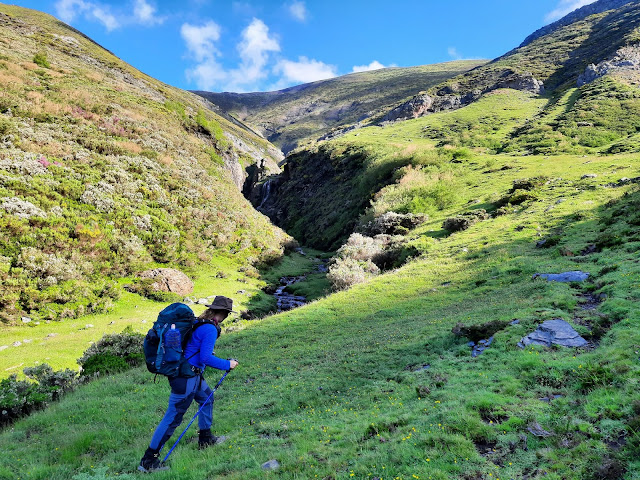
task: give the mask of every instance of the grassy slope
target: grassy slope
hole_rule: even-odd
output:
[[[432,207],[430,221],[411,234],[411,239],[425,254],[402,268],[289,313],[275,316],[220,338],[217,354],[240,359],[241,366],[230,375],[217,396],[215,432],[230,435],[227,443],[202,453],[186,442],[173,455],[170,472],[156,474],[157,478],[265,478],[259,464],[276,457],[283,467],[270,475],[279,478],[431,478],[435,479],[512,478],[580,479],[613,478],[637,479],[640,473],[637,432],[640,410],[637,400],[639,327],[637,250],[640,243],[635,226],[639,193],[634,186],[611,188],[603,186],[639,174],[638,156],[521,156],[474,154],[450,165],[427,161],[436,141],[418,138],[424,126],[464,110],[395,125],[341,139],[404,154],[408,148],[426,169],[456,169],[456,196],[442,208]],[[165,405],[166,386],[153,384],[150,375],[138,370],[93,383],[48,409],[22,421],[1,435],[0,478],[73,478],[104,478],[103,471],[123,479],[132,472]],[[538,199],[448,237],[440,228],[444,217],[492,204],[505,195],[515,180],[542,174],[552,180],[537,191]],[[516,343],[544,319],[562,318],[571,322],[588,338],[592,327],[605,326],[604,335],[591,338],[600,346],[594,350],[516,348]],[[493,346],[473,360],[465,339],[453,337],[450,329],[459,322],[474,324],[518,318],[521,322],[496,334]],[[593,274],[587,285],[554,284],[531,279],[535,272],[557,272],[580,269]],[[586,290],[608,295],[594,313],[581,309],[578,302]],[[536,250],[535,242],[548,234],[560,238],[557,247]],[[539,439],[526,431],[534,421],[555,435]],[[605,246],[601,252],[581,257],[580,250],[596,241]],[[385,191],[376,200],[380,207],[397,200]],[[550,395],[563,395],[549,404],[539,399]],[[539,109],[539,99],[532,99],[527,109]],[[414,171],[404,185],[417,181]],[[586,173],[598,174],[598,178],[581,178]],[[490,98],[500,102],[500,91]],[[428,370],[413,371],[428,363]]]
[[[201,97],[170,87],[137,71],[68,26],[45,14],[4,4],[0,8],[0,194],[0,278],[2,286],[0,314],[4,322],[16,322],[25,314],[35,321],[76,317],[84,313],[106,310],[120,290],[113,287],[113,281],[153,266],[174,266],[195,274],[199,267],[218,257],[235,257],[238,263],[256,261],[267,251],[276,254],[285,235],[252,209],[234,184],[230,169],[241,174],[244,166],[276,153],[274,147],[208,111]],[[46,215],[20,216],[26,201]],[[40,65],[32,62],[40,54]]]
[[[390,68],[346,75],[333,79],[315,82],[275,92],[240,94],[204,92],[197,92],[221,107],[223,111],[230,113],[254,128],[286,152],[307,140],[314,140],[333,128],[356,123],[364,117],[371,116],[455,75],[481,65],[486,62],[472,60],[405,68]]]

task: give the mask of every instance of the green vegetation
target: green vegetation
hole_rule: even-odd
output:
[[[593,182],[580,179],[585,168],[600,175],[598,183],[614,183],[638,167],[631,156],[592,158],[559,156],[545,166],[548,177],[557,180],[537,187],[542,198],[515,212],[480,222],[465,230],[429,243],[425,255],[400,269],[291,312],[248,324],[244,330],[221,336],[217,355],[238,357],[241,363],[218,392],[215,405],[216,433],[230,436],[226,444],[202,452],[186,441],[173,453],[170,472],[157,474],[158,478],[263,478],[262,463],[275,457],[283,466],[271,475],[283,478],[315,477],[354,478],[516,478],[536,472],[540,478],[571,479],[633,477],[638,474],[636,427],[640,410],[635,403],[639,366],[635,352],[640,344],[637,287],[640,274],[635,258],[640,239],[633,228],[635,218],[624,213],[637,210],[640,192],[633,186],[593,189]],[[89,384],[0,434],[0,444],[5,454],[0,461],[0,474],[7,478],[71,478],[76,475],[126,476],[133,471],[164,405],[167,386],[153,383],[151,374],[140,368]],[[473,159],[465,191],[491,202],[510,190],[518,180],[535,177],[543,157],[494,157],[494,173],[483,173],[486,157]],[[544,319],[564,318],[599,346],[594,349],[534,348],[518,349],[515,344]],[[450,333],[455,324],[478,325],[494,320],[506,323],[520,321],[497,332],[493,344],[474,360],[465,340]],[[567,271],[580,268],[593,274],[590,282],[576,286],[532,280],[533,273]],[[440,212],[408,235],[417,243],[438,233],[447,212]],[[579,253],[603,235],[625,236],[625,243],[584,256]],[[580,308],[578,300],[587,293],[607,296],[594,313]],[[554,248],[536,249],[535,241],[551,232],[560,238]],[[608,323],[597,339],[589,336],[591,324],[606,317]],[[536,423],[554,436],[537,437],[527,431]],[[455,209],[463,211],[468,198],[464,192]],[[606,477],[608,470],[620,473],[619,477]],[[215,372],[207,373],[210,382],[219,377]],[[612,162],[625,167],[612,172]],[[562,395],[548,403],[539,399]],[[500,170],[505,163],[515,168]]]
[[[44,68],[49,68],[51,67],[49,62],[48,62],[46,53],[42,52],[38,52],[33,58],[33,62],[38,65]]]
[[[130,92],[122,97],[128,120],[99,98],[123,87],[116,79],[100,82],[69,74],[76,66],[47,46],[54,70],[28,70],[12,60],[0,74],[3,85],[34,76],[51,90],[9,91],[0,107],[12,110],[7,136],[22,118],[34,132],[12,140],[11,156],[1,157],[2,229],[10,232],[0,263],[5,304],[42,320],[0,330],[0,371],[5,371],[7,390],[25,390],[26,414],[36,403],[54,400],[13,375],[24,367],[39,367],[43,378],[56,376],[42,361],[56,369],[72,367],[90,342],[131,324],[131,338],[103,337],[80,361],[93,372],[118,372],[136,363],[135,345],[162,305],[119,288],[141,267],[165,262],[180,266],[195,279],[195,298],[217,293],[233,297],[245,315],[229,319],[215,353],[241,361],[216,396],[215,433],[229,436],[226,443],[200,452],[192,442],[194,428],[172,456],[170,471],[155,474],[158,479],[261,479],[267,475],[284,479],[490,479],[522,478],[556,480],[637,479],[640,475],[640,404],[637,397],[640,362],[639,262],[640,163],[636,151],[638,114],[633,80],[611,75],[575,90],[573,82],[589,61],[599,61],[635,35],[640,11],[632,5],[584,19],[448,83],[449,87],[488,86],[507,68],[530,72],[557,89],[541,97],[509,89],[497,89],[464,108],[380,127],[363,128],[290,156],[271,211],[301,243],[339,251],[329,268],[334,287],[353,287],[328,296],[328,280],[315,271],[320,253],[280,255],[284,236],[251,210],[227,181],[211,151],[222,156],[218,124],[228,133],[226,120],[201,109],[191,96],[131,74],[154,85],[157,99]],[[89,383],[0,433],[0,479],[76,479],[130,478],[165,405],[167,388],[140,366]],[[567,320],[590,344],[582,349],[518,347],[520,340],[550,318]],[[269,293],[283,275],[305,275],[306,280],[289,287],[316,300],[302,308],[260,319],[274,308]],[[49,324],[32,296],[80,315],[82,308],[111,311]],[[553,283],[534,275],[576,270],[591,274],[583,283]],[[97,89],[68,105],[55,95],[78,86]],[[58,121],[73,143],[69,152],[61,138],[39,139]],[[479,337],[492,334],[492,343],[476,358],[467,342]],[[375,230],[385,216],[412,220],[408,227]],[[136,144],[157,130],[165,132],[156,146]],[[282,465],[268,474],[259,466],[272,458]],[[136,236],[140,250],[117,247]],[[37,106],[45,93],[59,108]],[[18,58],[27,63],[35,50],[35,43]],[[159,154],[128,155],[137,147]],[[207,378],[214,383],[220,373],[207,371]]]
[[[0,71],[0,135],[3,147],[0,151],[0,249],[0,322],[13,325],[23,318],[36,322],[77,318],[88,313],[102,313],[111,309],[122,292],[123,277],[130,280],[148,267],[172,266],[191,274],[214,258],[234,256],[240,264],[260,264],[265,258],[281,255],[287,236],[251,208],[226,173],[226,160],[231,166],[241,154],[246,165],[265,158],[274,163],[273,146],[202,107],[201,97],[169,87],[140,73],[77,32],[45,14],[3,4],[0,52],[7,68]],[[169,294],[151,292],[142,285],[139,292],[162,301],[172,300]],[[30,23],[38,26],[36,35],[25,37],[19,29]],[[241,147],[232,147],[226,136],[240,140]],[[93,59],[90,68],[83,58]]]

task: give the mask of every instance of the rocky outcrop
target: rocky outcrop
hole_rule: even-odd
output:
[[[520,74],[513,72],[505,72],[504,76],[490,89],[492,90],[502,88],[506,88],[529,92],[535,94],[540,94],[544,93],[544,86],[543,82],[535,78],[531,73],[527,72]]]
[[[443,87],[437,91],[435,95],[421,94],[398,106],[389,112],[382,118],[382,122],[386,122],[416,118],[431,113],[457,109],[476,101],[484,94],[502,88],[506,88],[529,92],[535,94],[544,94],[544,83],[537,79],[529,72],[519,73],[506,69],[493,82],[481,89],[478,88],[465,93],[460,91],[460,86],[454,83]]]
[[[605,75],[615,73],[625,73],[636,72],[637,75],[640,75],[640,46],[636,45],[632,46],[626,46],[618,50],[613,58],[601,62],[597,64],[590,64],[578,78],[577,83],[578,87],[588,84]]]
[[[433,98],[430,96],[425,94],[421,94],[414,97],[410,100],[396,107],[387,114],[383,119],[383,121],[393,121],[401,119],[405,119],[416,118],[427,113],[432,106],[434,102]]]
[[[158,268],[144,271],[139,277],[143,279],[152,279],[156,281],[150,286],[157,291],[164,292],[171,292],[180,295],[189,295],[193,290],[194,286],[189,277],[179,270],[168,268]]]

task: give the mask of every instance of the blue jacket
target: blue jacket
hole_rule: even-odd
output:
[[[185,358],[189,359],[189,363],[194,366],[203,370],[207,366],[221,370],[230,370],[230,361],[226,359],[222,359],[214,355],[214,347],[218,336],[216,327],[212,324],[205,324],[198,327],[194,332],[185,349]]]

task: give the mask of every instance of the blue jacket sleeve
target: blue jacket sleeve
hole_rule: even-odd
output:
[[[219,358],[214,355],[214,349],[217,338],[217,331],[214,325],[202,325],[196,332],[203,336],[201,341],[199,358],[201,364],[221,370],[230,370],[230,361],[228,360]]]

